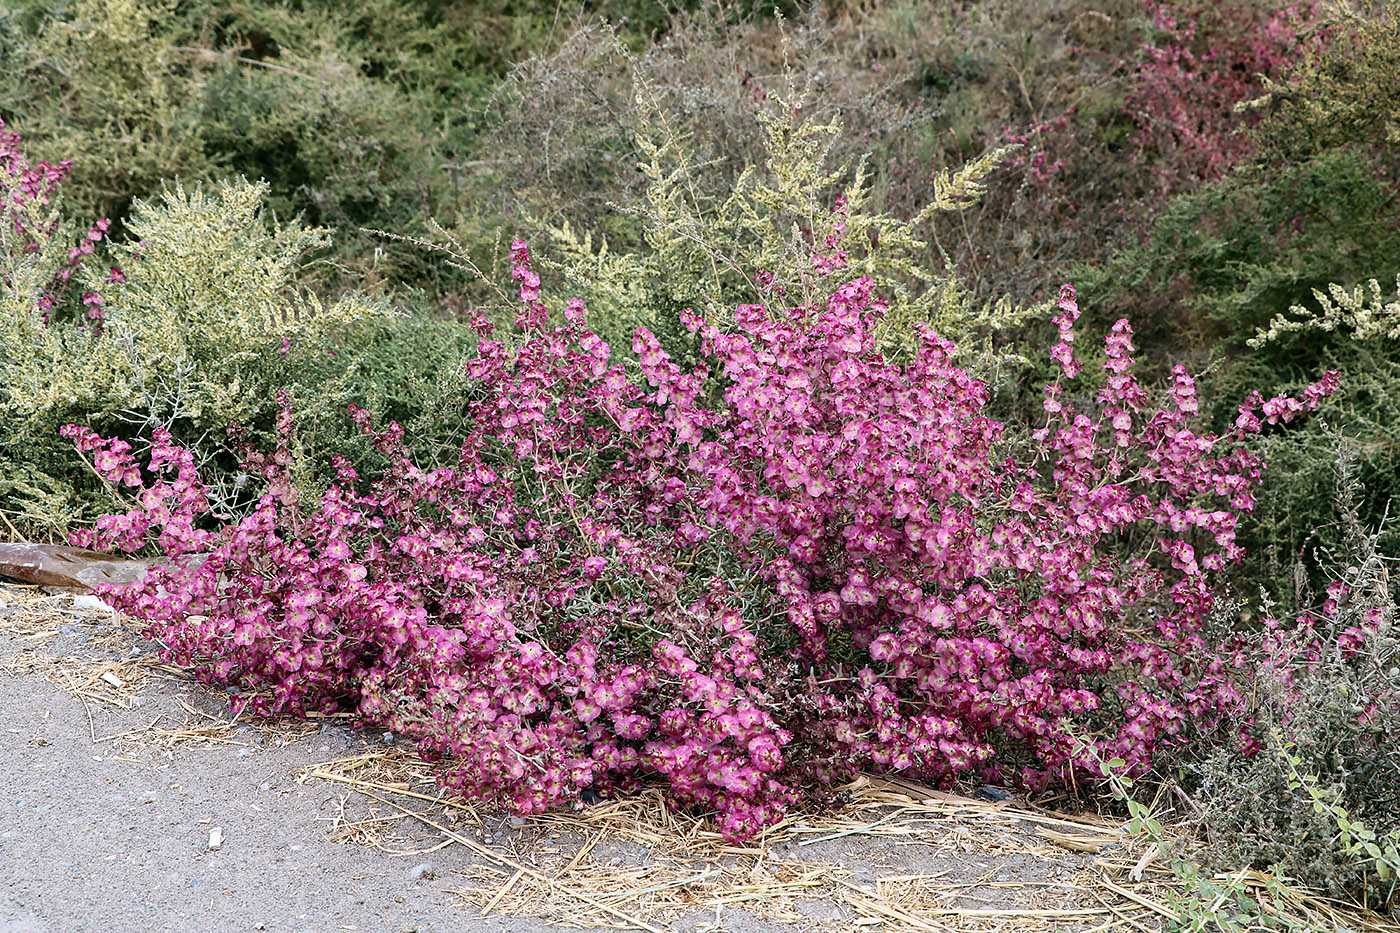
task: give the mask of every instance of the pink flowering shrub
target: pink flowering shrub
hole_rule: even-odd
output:
[[[57,206],[61,187],[71,168],[71,163],[65,160],[56,165],[41,161],[32,163],[24,152],[20,135],[6,128],[0,119],[0,231],[0,244],[11,261],[25,256],[29,262],[43,264],[35,308],[47,321],[67,294],[73,275],[107,234],[111,224],[105,217],[93,224],[74,246],[61,250],[61,240],[68,234]],[[95,330],[100,330],[104,314],[102,297],[96,290],[82,293],[81,301],[84,317]],[[108,282],[121,281],[122,271],[113,267],[107,277]],[[8,281],[9,287],[18,287],[20,282]],[[15,277],[12,270],[7,279]]]
[[[1070,119],[1075,115],[1075,108],[1070,108],[1068,112],[1055,118],[1039,122],[1032,126],[1023,128],[1008,125],[1002,129],[1001,141],[1018,148],[1002,163],[1005,169],[1022,174],[1022,185],[1035,188],[1038,194],[1054,188],[1054,180],[1065,170],[1066,160],[1063,154],[1056,155],[1056,151],[1065,149],[1071,141],[1069,137]]]
[[[1304,42],[1316,46],[1324,36],[1315,30],[1323,14],[1318,3],[1304,2],[1262,9],[1248,0],[1204,6],[1181,2],[1149,3],[1147,8],[1156,36],[1143,46],[1138,89],[1127,99],[1128,108],[1138,126],[1137,149],[1151,157],[1161,194],[1170,194],[1194,183],[1214,180],[1255,151],[1255,139],[1241,130],[1256,121],[1252,115],[1234,113],[1234,105],[1262,95],[1267,78],[1278,78],[1304,59]]]
[[[740,839],[777,820],[796,796],[865,768],[945,782],[962,773],[1038,786],[1090,768],[1070,734],[1091,735],[1097,754],[1140,769],[1192,719],[1214,718],[1238,703],[1228,663],[1201,638],[1214,573],[1239,556],[1235,529],[1263,468],[1241,441],[1316,406],[1336,385],[1332,373],[1297,398],[1249,399],[1227,435],[1202,430],[1193,380],[1179,368],[1167,403],[1156,406],[1132,375],[1131,329],[1121,320],[1105,340],[1106,377],[1092,408],[1080,410],[1061,379],[1049,386],[1033,448],[1016,450],[1003,425],[985,414],[989,388],[953,364],[951,344],[928,330],[912,363],[892,364],[876,353],[872,332],[887,307],[863,279],[839,288],[820,304],[788,309],[739,306],[730,332],[687,313],[702,365],[682,370],[645,328],[635,334],[636,363],[616,362],[576,301],[551,321],[524,243],[512,247],[521,339],[511,345],[484,335],[468,373],[476,389],[456,466],[420,469],[396,424],[380,430],[356,415],[391,466],[368,488],[347,464],[318,502],[300,502],[289,480],[291,417],[283,416],[281,448],[252,464],[268,485],[255,511],[237,523],[213,524],[191,457],[158,432],[144,472],[125,445],[72,425],[65,429],[106,477],[136,489],[139,506],[74,537],[79,544],[133,550],[152,540],[170,559],[141,582],[103,595],[148,625],[171,659],[246,690],[240,700],[259,712],[347,709],[416,740],[425,756],[443,759],[446,785],[529,812],[650,778],[664,781],[676,801],[714,811],[726,836]],[[1074,291],[1061,294],[1053,355],[1068,380],[1076,376]]]

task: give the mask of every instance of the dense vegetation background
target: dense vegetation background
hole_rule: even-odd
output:
[[[1266,464],[1255,502],[1228,531],[1245,552],[1212,576],[1212,608],[1198,647],[1277,674],[1233,715],[1244,745],[1214,736],[1211,755],[1158,757],[1157,775],[1200,794],[1213,860],[1271,866],[1326,891],[1390,904],[1400,808],[1400,743],[1378,731],[1400,697],[1386,568],[1397,543],[1387,522],[1400,444],[1400,271],[1400,19],[1388,0],[1344,4],[1111,0],[835,0],[826,4],[372,0],[363,3],[166,0],[15,0],[0,10],[0,184],[5,190],[0,349],[0,515],[13,536],[59,538],[113,508],[112,490],[59,429],[76,422],[145,452],[173,442],[190,451],[218,521],[247,519],[265,489],[248,451],[278,449],[275,493],[304,501],[402,474],[399,448],[369,439],[359,422],[398,423],[420,468],[459,467],[495,384],[480,369],[487,324],[525,359],[533,337],[505,283],[585,301],[589,327],[656,384],[655,352],[685,369],[718,361],[712,340],[684,322],[690,308],[727,334],[745,302],[811,307],[863,275],[892,306],[870,333],[870,352],[892,366],[931,366],[910,323],[925,322],[958,344],[957,366],[982,384],[1006,449],[1045,450],[1041,388],[1059,373],[1042,348],[1065,335],[1063,282],[1078,287],[1080,355],[1095,373],[1112,351],[1095,345],[1120,317],[1132,321],[1139,380],[1181,394],[1185,367],[1200,398],[1199,437],[1230,432],[1250,394],[1293,394],[1335,369],[1340,385],[1314,418],[1285,430],[1270,421],[1242,442]],[[1126,565],[1151,548],[1152,534],[1126,527],[1099,556]],[[1101,375],[1064,382],[1065,398],[1085,407],[1106,399]],[[574,480],[597,482],[622,455],[610,446]],[[720,404],[722,374],[708,372],[699,396]],[[531,243],[534,263],[509,258],[515,237]],[[1204,555],[1212,527],[1186,533]],[[522,477],[519,495],[550,495]]]

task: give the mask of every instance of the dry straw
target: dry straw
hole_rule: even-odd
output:
[[[435,787],[433,769],[402,749],[386,749],[325,762],[306,770],[301,779],[332,782],[360,794],[376,808],[368,821],[343,820],[337,828],[341,839],[408,820],[471,853],[464,886],[450,889],[483,914],[496,912],[578,927],[665,929],[684,917],[739,909],[766,920],[811,928],[904,931],[1156,930],[1181,919],[1174,908],[1175,878],[1152,843],[1128,834],[1121,824],[1092,814],[1056,814],[1025,803],[992,803],[896,780],[862,776],[840,791],[844,804],[838,811],[795,813],[748,846],[729,845],[700,818],[671,809],[656,789],[575,811],[545,814],[504,832],[499,817],[444,796]],[[1341,912],[1339,905],[1275,883],[1269,896],[1262,873],[1236,875],[1273,915],[1290,918],[1303,929],[1393,930],[1379,919]],[[890,871],[863,878],[846,863],[845,851],[870,852],[913,846],[918,860],[931,865],[990,863],[993,870]]]

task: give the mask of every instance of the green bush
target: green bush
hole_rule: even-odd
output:
[[[67,201],[76,217],[124,217],[133,199],[155,193],[164,178],[202,177],[214,166],[204,149],[199,107],[198,70],[178,52],[171,26],[175,4],[169,0],[80,0],[59,6],[24,0],[0,12],[0,82],[14,90],[0,100],[0,117],[25,136],[29,156],[54,163],[70,158],[74,165],[67,186]]]
[[[842,136],[839,120],[819,124],[806,118],[801,101],[779,100],[757,113],[752,133],[761,143],[760,162],[746,166],[725,198],[697,196],[696,157],[660,114],[644,122],[636,143],[645,156],[641,171],[649,183],[637,215],[643,226],[646,249],[609,252],[606,242],[576,234],[567,224],[551,231],[567,286],[594,307],[597,331],[615,346],[629,347],[633,330],[641,324],[670,337],[668,349],[687,357],[684,337],[671,317],[690,306],[717,322],[727,321],[737,303],[789,306],[811,303],[818,288],[867,276],[898,311],[885,318],[876,342],[889,356],[908,352],[917,340],[912,323],[931,322],[941,333],[960,341],[1014,325],[1045,309],[1013,307],[1007,300],[980,307],[966,291],[949,261],[930,269],[925,260],[940,220],[975,205],[1004,151],[994,150],[955,171],[941,172],[931,180],[928,202],[912,218],[899,219],[874,207],[864,159],[855,164],[837,162],[832,149]]]
[[[1246,106],[1266,108],[1266,114],[1257,135],[1269,153],[1285,159],[1305,159],[1319,152],[1362,145],[1381,153],[1400,138],[1400,5],[1393,0],[1353,0],[1331,7],[1332,19],[1326,26],[1336,36],[1332,42],[1312,47],[1312,53],[1280,83],[1270,83],[1270,93]]]
[[[71,311],[44,324],[37,307],[54,259],[26,251],[22,242],[7,238],[0,335],[0,506],[32,534],[55,534],[92,506],[98,491],[56,431],[67,422],[98,423],[134,442],[162,424],[194,446],[225,481],[238,471],[223,441],[227,427],[241,425],[256,432],[271,427],[279,390],[290,390],[299,409],[316,420],[306,482],[313,485],[332,454],[359,451],[343,409],[352,401],[388,417],[417,418],[441,369],[456,362],[470,344],[470,332],[454,323],[396,315],[381,301],[353,294],[325,302],[298,283],[312,254],[329,246],[326,230],[267,222],[262,213],[266,185],[240,182],[187,190],[176,186],[157,203],[137,202],[126,226],[128,238],[109,252],[124,274],[121,281],[103,281],[103,274],[82,266],[80,289],[102,296],[104,318],[98,326]]]
[[[1204,852],[1209,868],[1236,871],[1242,864],[1271,869],[1334,897],[1353,898],[1383,910],[1395,902],[1396,845],[1400,842],[1400,742],[1392,725],[1400,709],[1400,635],[1396,629],[1396,606],[1379,533],[1362,527],[1356,507],[1357,481],[1345,452],[1334,485],[1343,533],[1337,549],[1326,552],[1323,566],[1330,576],[1326,593],[1304,597],[1305,610],[1293,621],[1272,618],[1248,649],[1257,660],[1246,710],[1237,728],[1248,739],[1244,751],[1226,746],[1188,764],[1204,810],[1202,821],[1209,843]],[[1237,642],[1238,621],[1226,638]],[[1265,617],[1277,614],[1266,599]]]
[[[1173,199],[1143,241],[1098,268],[1080,266],[1075,275],[1090,314],[1100,315],[1099,323],[1131,315],[1158,371],[1181,361],[1202,370],[1216,398],[1237,398],[1254,386],[1271,393],[1305,382],[1327,367],[1342,370],[1342,389],[1324,418],[1330,427],[1359,442],[1357,471],[1367,490],[1361,513],[1364,523],[1378,524],[1393,490],[1400,487],[1400,422],[1394,400],[1400,397],[1400,368],[1395,365],[1394,340],[1359,347],[1343,330],[1301,329],[1254,348],[1249,342],[1292,306],[1316,306],[1314,291],[1335,283],[1393,276],[1400,249],[1400,200],[1371,155],[1358,149],[1338,149],[1299,163],[1262,162],[1243,167],[1224,179]],[[1338,544],[1329,494],[1335,445],[1317,424],[1283,436],[1268,435],[1261,441],[1269,468],[1258,508],[1240,536],[1250,554],[1241,574],[1247,589],[1269,580],[1319,544]],[[1216,426],[1233,421],[1234,409],[1225,405],[1213,412]]]
[[[1394,222],[1400,202],[1375,163],[1363,152],[1342,148],[1300,163],[1268,163],[1245,166],[1221,181],[1180,196],[1165,209],[1141,243],[1125,250],[1099,269],[1081,268],[1079,279],[1101,315],[1111,319],[1127,313],[1154,318],[1154,340],[1160,353],[1190,353],[1202,360],[1212,349],[1240,355],[1247,340],[1289,306],[1310,303],[1313,291],[1335,281],[1353,281],[1389,273],[1400,242]],[[1326,341],[1312,344],[1315,353]]]
[[[240,175],[269,182],[267,203],[279,218],[339,227],[335,257],[349,268],[334,277],[335,284],[379,280],[451,289],[440,268],[412,251],[396,251],[360,232],[360,226],[422,233],[427,216],[451,217],[485,193],[472,168],[489,96],[514,61],[554,44],[581,22],[594,17],[614,18],[627,41],[637,42],[666,27],[665,6],[628,0],[594,2],[379,0],[349,5],[316,0],[290,5],[254,0],[222,4],[168,0],[75,0],[71,3],[19,0],[0,10],[0,87],[0,117],[23,134],[35,159],[74,161],[67,200],[77,215],[124,218],[136,199],[151,197],[165,180],[208,181]]]

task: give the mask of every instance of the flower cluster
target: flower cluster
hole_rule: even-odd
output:
[[[1052,119],[1041,121],[1026,129],[1008,125],[1002,129],[1002,142],[1019,148],[1003,163],[1008,170],[1024,169],[1027,179],[1037,186],[1044,187],[1057,178],[1065,168],[1067,162],[1063,156],[1051,159],[1052,150],[1063,148],[1070,126],[1070,119],[1077,111],[1073,106],[1066,113]]]
[[[67,159],[54,165],[43,161],[32,163],[23,151],[19,134],[6,128],[0,119],[0,222],[7,238],[12,235],[19,243],[18,253],[33,256],[41,253],[41,248],[61,233],[61,218],[54,208],[63,182],[70,172],[71,164]],[[65,293],[74,274],[109,232],[110,222],[104,218],[94,223],[46,275],[45,291],[37,298],[37,310],[48,318]],[[80,298],[85,316],[95,330],[100,330],[104,317],[103,300],[97,291],[87,291]],[[107,282],[121,281],[122,271],[114,268],[108,275]]]
[[[728,331],[688,312],[681,321],[699,340],[701,366],[681,368],[646,329],[636,331],[633,363],[616,361],[577,300],[552,319],[523,241],[511,247],[522,337],[510,344],[484,334],[467,374],[477,387],[456,465],[422,470],[394,424],[378,430],[362,412],[355,416],[390,465],[369,487],[342,461],[339,478],[316,503],[300,503],[290,481],[290,416],[280,425],[284,444],[253,464],[268,488],[251,515],[213,531],[197,530],[206,503],[190,458],[157,434],[147,483],[127,446],[68,428],[105,477],[141,489],[138,508],[104,520],[83,542],[132,550],[152,533],[170,559],[139,583],[104,595],[148,625],[171,659],[243,689],[242,701],[258,711],[347,710],[415,739],[455,789],[528,812],[660,777],[678,802],[714,812],[725,835],[741,839],[776,821],[798,794],[867,767],[946,783],[961,773],[1040,785],[1088,767],[1071,734],[1094,735],[1095,754],[1141,767],[1191,719],[1220,714],[1236,701],[1227,660],[1206,649],[1200,626],[1212,603],[1210,575],[1240,554],[1233,535],[1263,466],[1239,444],[1247,435],[1316,407],[1335,384],[1332,375],[1297,399],[1248,400],[1233,431],[1221,437],[1198,428],[1195,386],[1182,370],[1165,405],[1155,407],[1132,374],[1131,330],[1121,321],[1106,339],[1106,378],[1094,412],[1077,411],[1058,381],[1046,392],[1047,419],[1030,450],[1015,450],[1003,425],[986,414],[989,388],[953,364],[953,345],[926,328],[913,362],[894,364],[876,353],[874,331],[887,308],[863,278],[837,288],[820,304],[787,309],[740,306]],[[1070,288],[1061,295],[1055,356],[1069,378],[1081,368],[1072,349],[1078,306]]]
[[[1244,119],[1231,114],[1233,106],[1259,96],[1264,91],[1266,78],[1277,77],[1302,58],[1300,45],[1321,43],[1326,33],[1320,30],[1321,4],[1303,1],[1261,11],[1252,4],[1233,2],[1207,7],[1182,2],[1152,2],[1146,4],[1156,37],[1142,48],[1143,59],[1139,69],[1140,87],[1126,102],[1138,126],[1137,148],[1169,158],[1158,160],[1158,183],[1165,194],[1193,181],[1214,180],[1255,150],[1253,138],[1238,131]]]

